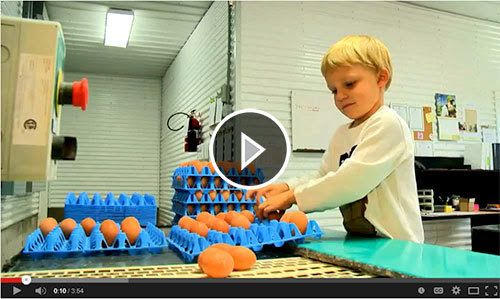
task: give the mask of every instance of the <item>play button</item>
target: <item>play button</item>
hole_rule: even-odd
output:
[[[241,154],[241,169],[245,168],[261,154],[265,151],[265,148],[264,148],[245,134],[241,132],[241,149],[242,147]]]
[[[257,109],[243,109],[234,112],[225,117],[214,129],[210,142],[210,160],[218,175],[228,184],[233,187],[248,189],[254,189],[261,188],[274,182],[285,170],[290,154],[290,144],[287,132],[283,126],[275,117],[268,113]]]
[[[21,289],[18,288],[14,286],[13,287],[12,291],[13,289],[13,295],[15,295],[21,292]]]

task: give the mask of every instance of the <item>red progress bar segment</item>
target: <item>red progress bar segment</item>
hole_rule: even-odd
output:
[[[22,279],[20,278],[1,278],[0,282],[3,283],[22,283]]]

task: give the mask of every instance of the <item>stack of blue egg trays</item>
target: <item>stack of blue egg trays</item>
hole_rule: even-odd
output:
[[[195,219],[197,215],[203,211],[216,215],[219,212],[226,212],[233,210],[239,212],[243,210],[248,210],[253,212],[253,206],[256,202],[256,200],[250,200],[245,198],[246,194],[244,193],[247,191],[242,191],[242,196],[241,201],[237,199],[236,195],[232,193],[226,201],[220,193],[217,194],[213,201],[211,199],[208,193],[210,191],[204,191],[199,202],[193,191],[190,190],[186,191],[178,190],[174,195],[173,200],[172,198],[173,204],[172,209],[179,218],[183,216],[189,216]],[[192,206],[193,212],[189,213],[188,206]],[[220,210],[215,209],[217,205]]]
[[[216,187],[214,183],[214,178],[219,177],[217,173],[212,173],[208,167],[203,167],[201,172],[199,173],[194,166],[188,166],[184,167],[180,167],[176,168],[172,177],[172,185],[171,187],[177,190],[197,190],[201,189],[216,190],[239,190],[241,189],[228,184],[223,179],[220,187]],[[261,182],[265,179],[262,170],[258,167],[253,175],[247,168],[242,170],[240,174],[233,166],[227,173],[221,168],[218,169],[228,178],[237,183],[242,183],[242,180],[246,180],[246,185],[252,185],[255,178]],[[201,177],[207,177],[209,183],[205,186],[201,185]],[[194,181],[194,185],[190,187],[187,182],[187,177],[193,177]]]
[[[157,204],[154,196],[147,194],[143,195],[134,192],[131,197],[123,193],[121,193],[117,201],[110,191],[103,202],[100,193],[95,193],[91,201],[86,192],[81,192],[77,199],[74,193],[69,193],[66,199],[64,213],[65,218],[71,218],[80,223],[85,218],[90,217],[97,221],[102,221],[109,219],[119,223],[127,217],[132,216],[136,218],[142,226],[146,226],[148,222],[156,226],[157,214]]]
[[[228,212],[231,205],[235,211],[240,211],[245,209],[253,211],[253,205],[257,202],[254,200],[247,200],[245,195],[246,191],[228,184],[223,180],[221,180],[221,185],[217,188],[214,183],[214,179],[218,177],[217,173],[213,174],[208,167],[203,167],[199,173],[194,166],[187,166],[185,167],[178,167],[174,172],[172,179],[172,186],[175,190],[172,209],[175,214],[174,224],[183,216],[189,216],[194,218],[205,209],[208,212],[215,215],[214,207],[219,205],[222,212]],[[218,169],[234,182],[241,183],[245,180],[248,185],[252,184],[254,179],[258,179],[260,183],[265,179],[261,169],[258,167],[253,175],[247,168],[243,169],[239,175],[235,168],[231,168],[227,173],[221,168]],[[226,202],[220,193],[216,197],[212,202],[208,194],[212,190],[220,191],[221,190],[227,190],[232,191],[239,190],[243,192],[242,200],[238,200],[236,196],[232,193]],[[194,194],[199,190],[203,190],[203,195],[199,202]],[[192,177],[194,182],[192,186],[187,185],[187,177]],[[207,184],[202,187],[201,180],[202,176],[207,178]],[[188,206],[192,206],[193,212],[188,211]]]
[[[255,223],[252,223],[250,229],[247,230],[239,227],[230,227],[229,233],[223,233],[210,229],[206,238],[181,228],[177,225],[173,226],[167,238],[167,241],[170,248],[179,252],[184,260],[191,262],[204,250],[211,245],[217,243],[226,243],[232,245],[237,245],[246,247],[256,251],[261,251],[264,245],[272,245],[276,247],[281,247],[286,242],[294,242],[298,244],[303,243],[305,238],[309,237],[313,237],[317,239],[321,238],[323,232],[316,221],[309,220],[306,231],[303,235],[294,223],[279,222],[276,220],[266,220],[260,221],[257,217]]]
[[[100,222],[97,222],[89,237],[87,237],[81,225],[79,223],[68,238],[70,239],[66,239],[59,225],[46,235],[45,239],[39,228],[29,235],[26,240],[26,244],[23,253],[29,255],[34,259],[38,259],[49,256],[54,256],[61,258],[78,255],[88,255],[101,252],[128,252],[131,256],[148,252],[155,253],[159,253],[168,246],[164,232],[149,222],[144,230],[143,228],[134,245],[131,245],[125,233],[120,231],[111,245],[107,244],[100,230]],[[119,223],[116,224],[120,227]]]

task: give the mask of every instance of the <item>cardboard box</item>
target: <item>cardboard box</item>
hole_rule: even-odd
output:
[[[462,211],[474,211],[474,206],[475,198],[460,198],[459,201],[459,210]]]

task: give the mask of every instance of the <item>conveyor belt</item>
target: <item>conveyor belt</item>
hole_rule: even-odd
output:
[[[243,271],[235,271],[229,276],[233,278],[370,278],[376,276],[359,271],[341,267],[302,257],[293,257],[291,258],[268,259],[258,260],[251,270]],[[16,272],[12,272],[2,273],[2,278],[22,277],[24,275],[28,275],[34,278],[202,278],[207,276],[199,269],[197,264],[183,264],[179,265],[146,266],[130,267],[102,268],[72,269],[36,271]]]

